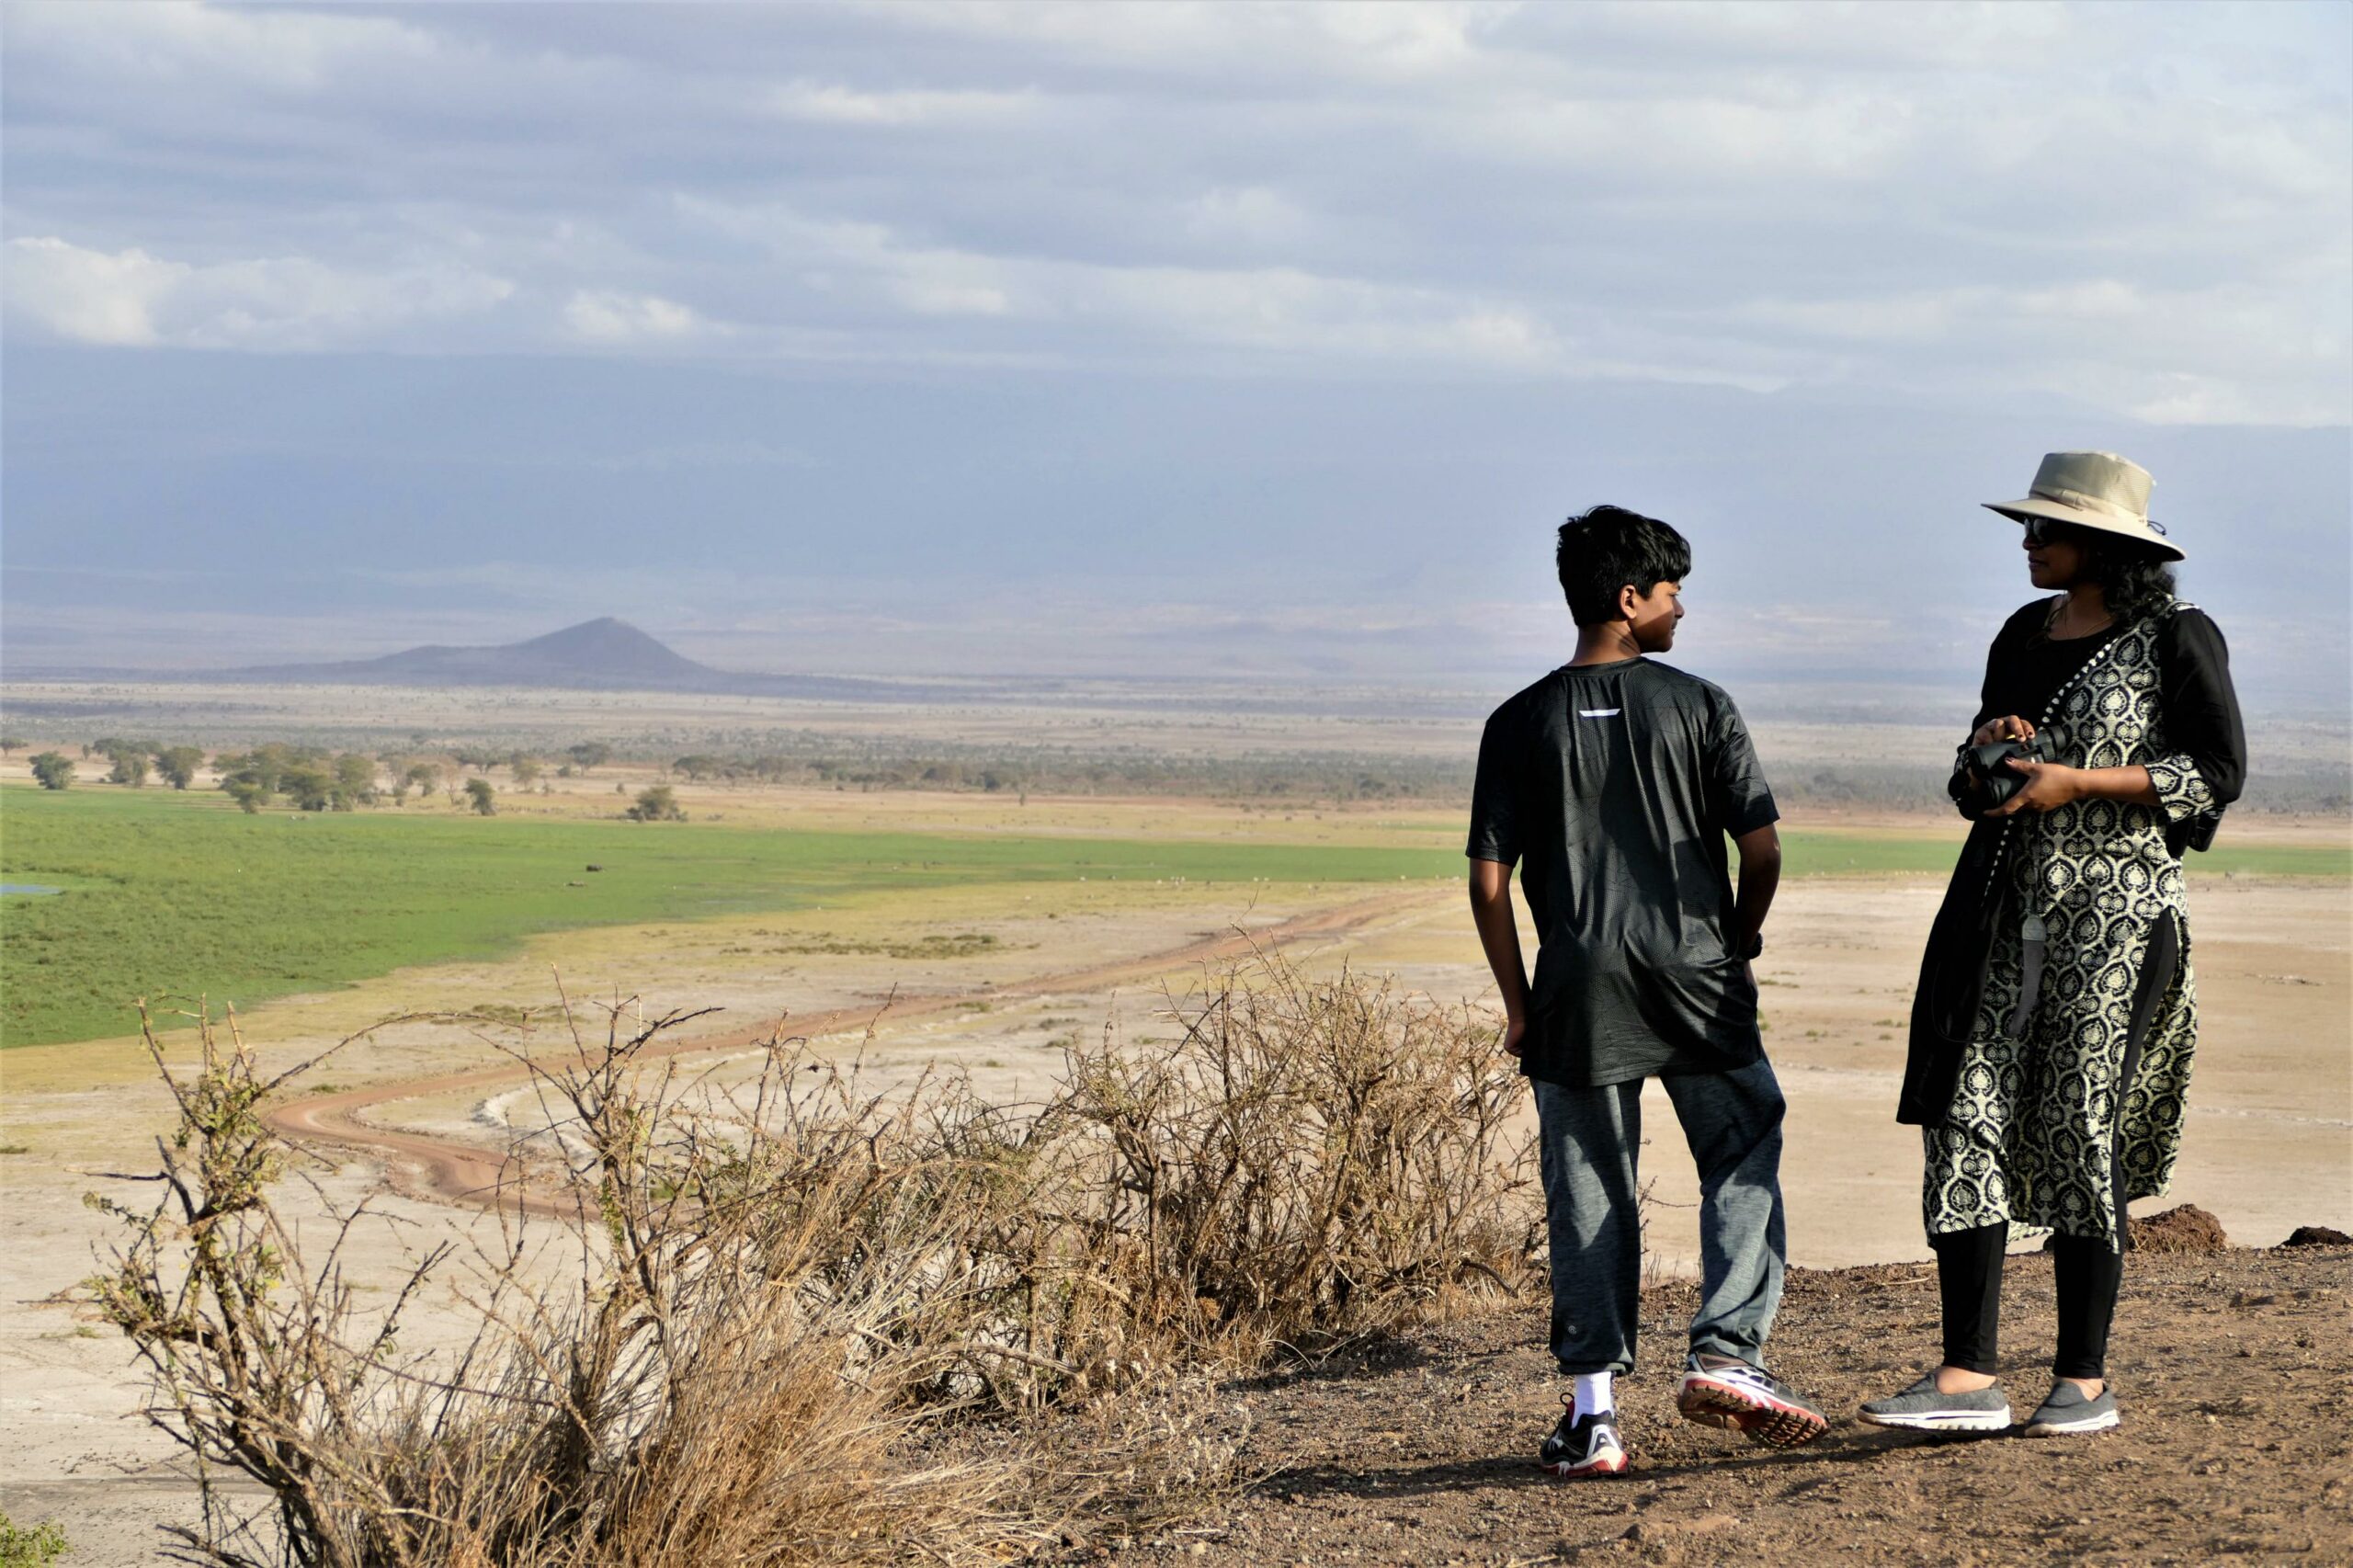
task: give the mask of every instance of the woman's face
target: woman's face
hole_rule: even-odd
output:
[[[2081,531],[2065,524],[2033,518],[2026,523],[2023,542],[2032,585],[2041,589],[2064,590],[2075,585],[2084,575],[2090,561],[2090,549]]]

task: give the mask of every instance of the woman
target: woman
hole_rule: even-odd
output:
[[[1943,1363],[1908,1390],[1862,1406],[1863,1419],[1883,1426],[1971,1432],[2006,1429],[2012,1410],[1997,1381],[1996,1329],[2004,1246],[2015,1232],[2052,1231],[2060,1330],[2051,1392],[2026,1425],[2029,1437],[2105,1430],[2120,1421],[2103,1360],[2129,1237],[2126,1200],[2164,1192],[2176,1157],[2197,1025],[2179,858],[2185,846],[2205,847],[2221,810],[2240,793],[2245,746],[2222,635],[2206,615],[2174,596],[2170,564],[2184,555],[2146,516],[2150,474],[2112,453],[2069,452],[2046,456],[2028,499],[1987,506],[2022,524],[2030,581],[2048,594],[2012,615],[1992,643],[1976,724],[1956,764],[1950,793],[1975,823],[1931,935],[1915,998],[1899,1120],[1926,1128],[1925,1220],[1938,1263],[1944,1328]],[[2038,743],[1985,773],[1982,748],[1999,742]]]

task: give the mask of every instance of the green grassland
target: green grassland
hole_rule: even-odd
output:
[[[224,800],[161,792],[8,790],[0,808],[0,880],[62,887],[60,895],[0,899],[0,1042],[12,1046],[119,1034],[132,1022],[124,1004],[138,994],[233,998],[239,1006],[384,973],[404,965],[510,953],[527,936],[563,928],[793,909],[847,892],[899,891],[959,883],[1183,878],[1196,881],[1388,882],[1431,876],[1460,865],[1428,850],[845,832],[748,831],[709,825],[540,822],[395,812],[243,814]]]
[[[842,894],[963,884],[1176,879],[1197,882],[1380,883],[1460,877],[1460,853],[1422,847],[866,832],[754,830],[719,825],[532,821],[396,812],[244,814],[218,796],[96,790],[45,793],[13,788],[0,792],[0,881],[60,886],[58,896],[0,899],[0,1046],[116,1036],[131,1027],[130,997],[204,994],[248,1007],[268,998],[362,980],[408,965],[512,953],[529,936],[560,929],[801,908]],[[1952,842],[1931,835],[1790,833],[1788,867],[1793,875],[1943,870],[1951,864]],[[2346,875],[2345,857],[2257,847],[2212,857],[2207,869]]]

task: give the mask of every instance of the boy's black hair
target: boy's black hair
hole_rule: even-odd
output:
[[[1585,626],[1618,619],[1620,588],[1631,585],[1639,595],[1648,596],[1660,581],[1682,582],[1692,569],[1689,544],[1679,532],[1666,523],[1614,506],[1603,505],[1568,519],[1559,529],[1555,559],[1559,579],[1575,624]]]

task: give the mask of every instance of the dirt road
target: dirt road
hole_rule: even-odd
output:
[[[269,1126],[290,1139],[350,1150],[383,1160],[394,1187],[408,1196],[563,1216],[574,1212],[573,1199],[524,1187],[518,1165],[503,1150],[375,1125],[361,1119],[366,1110],[423,1096],[503,1088],[528,1081],[534,1070],[519,1062],[472,1070],[398,1080],[293,1100],[267,1113]],[[1440,897],[1436,890],[1417,887],[1297,917],[1266,927],[1189,942],[1160,952],[992,985],[983,990],[910,997],[889,1004],[889,1017],[898,1021],[939,1013],[976,1001],[996,1002],[1072,991],[1092,991],[1193,964],[1222,962],[1260,950],[1351,935],[1381,917]],[[834,1010],[754,1027],[658,1041],[642,1053],[648,1058],[743,1050],[773,1037],[781,1028],[793,1036],[813,1038],[867,1028],[884,1009],[871,1005]],[[577,1057],[563,1056],[537,1064],[556,1071]]]

